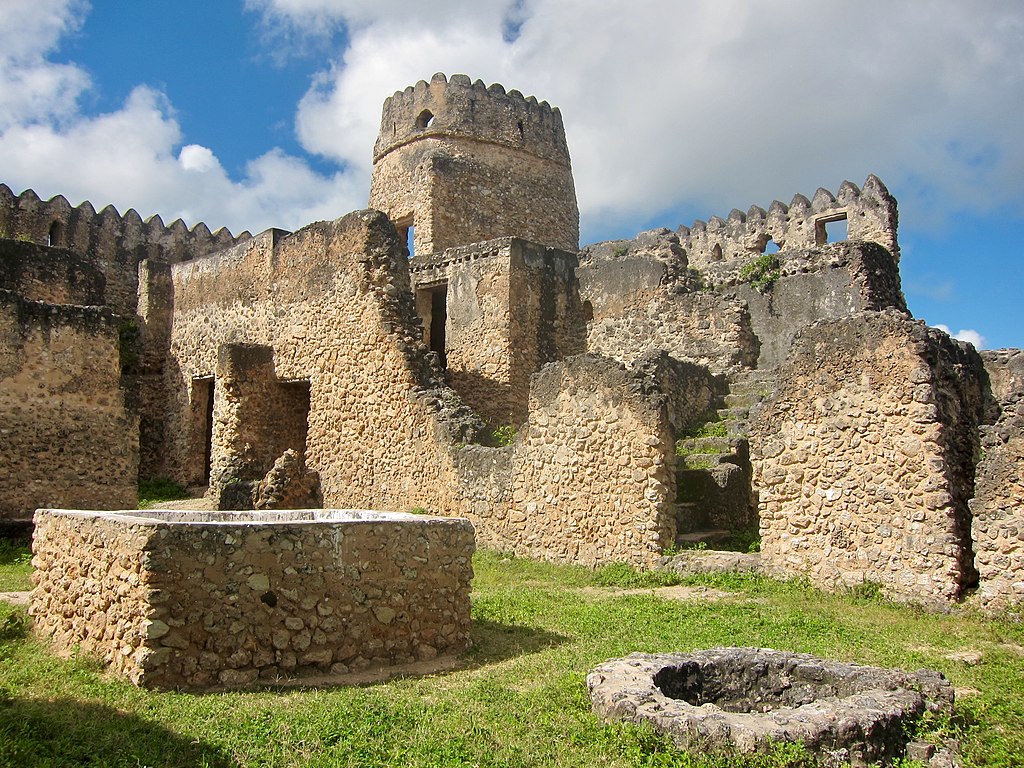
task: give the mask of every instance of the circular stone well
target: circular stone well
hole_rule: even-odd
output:
[[[651,655],[638,653],[601,664],[588,675],[587,682],[595,713],[602,719],[648,723],[684,749],[751,752],[768,750],[773,742],[801,742],[811,751],[830,758],[852,761],[855,765],[904,756],[907,744],[906,728],[927,711],[952,712],[953,688],[940,673],[926,669],[914,672],[857,665],[769,649],[733,647],[683,653]]]

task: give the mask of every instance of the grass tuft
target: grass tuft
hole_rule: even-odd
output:
[[[139,499],[139,509],[147,509],[160,502],[186,499],[190,496],[185,488],[169,478],[155,478],[139,481],[138,495]]]

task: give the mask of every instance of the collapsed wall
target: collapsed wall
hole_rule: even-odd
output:
[[[751,426],[751,455],[760,502],[763,563],[776,574],[806,576],[819,586],[834,589],[873,581],[894,597],[938,602],[955,599],[978,580],[972,558],[970,509],[978,429],[984,412],[982,360],[973,349],[895,311],[862,313],[851,318],[819,322],[798,334],[789,357],[778,370],[778,387]]]
[[[729,372],[753,366],[757,359],[758,343],[752,331],[748,310],[741,301],[706,289],[699,276],[689,269],[686,255],[679,246],[678,237],[666,229],[639,234],[634,241],[613,241],[589,246],[581,252],[578,276],[584,316],[587,320],[587,350],[629,363],[658,350],[664,350],[675,358],[706,366],[716,372]]]

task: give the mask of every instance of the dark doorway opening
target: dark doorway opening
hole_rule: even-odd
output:
[[[446,309],[447,285],[436,288],[431,291],[431,313],[429,347],[433,351],[437,353],[442,367],[447,368],[445,330],[447,315]]]
[[[213,377],[200,377],[192,380],[192,410],[196,420],[194,433],[197,439],[201,441],[203,448],[202,482],[208,484],[211,478],[214,412],[214,389],[215,381]]]

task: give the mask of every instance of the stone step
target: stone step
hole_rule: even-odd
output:
[[[716,410],[719,420],[727,421],[732,420],[746,420],[749,414],[749,407],[727,407]]]
[[[743,392],[738,392],[734,390],[724,397],[724,403],[727,408],[749,408],[761,402],[762,398],[761,393],[755,391]]]
[[[713,529],[709,530],[702,530],[681,534],[676,537],[676,545],[684,548],[702,544],[708,545],[726,543],[730,539],[731,534],[728,530],[720,529]]]
[[[728,454],[735,453],[740,447],[740,439],[725,437],[696,437],[680,439],[679,444],[686,454],[701,453],[706,454],[713,453]]]

